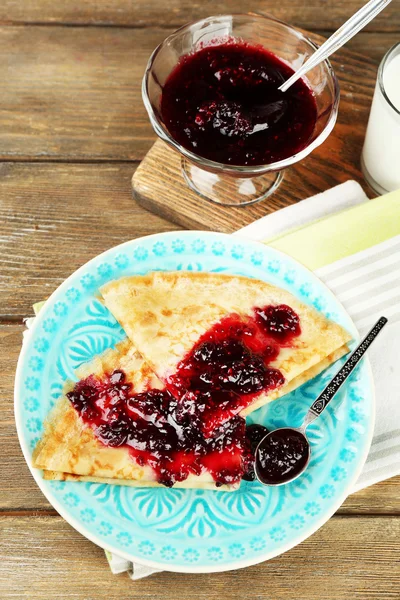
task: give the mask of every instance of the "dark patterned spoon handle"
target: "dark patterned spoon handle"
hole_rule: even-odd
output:
[[[335,395],[346,379],[347,379],[372,343],[389,320],[385,317],[381,317],[355,350],[335,376],[311,406],[305,420],[304,426],[306,426],[322,413],[322,412]]]

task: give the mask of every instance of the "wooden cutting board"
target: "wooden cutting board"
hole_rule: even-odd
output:
[[[181,174],[180,155],[160,140],[157,140],[137,169],[132,179],[133,194],[138,203],[145,208],[186,228],[231,232],[252,222],[269,213],[350,179],[358,180],[370,195],[374,195],[367,186],[360,170],[360,157],[376,78],[377,66],[372,60],[361,55],[343,49],[333,56],[332,62],[341,87],[341,97],[337,124],[328,139],[308,157],[296,165],[285,170],[283,181],[275,193],[260,203],[245,207],[224,207],[202,199],[188,188]],[[305,32],[319,45],[325,40],[322,36]]]

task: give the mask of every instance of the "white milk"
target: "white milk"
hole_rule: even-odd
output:
[[[382,193],[400,188],[400,45],[396,45],[390,52],[379,68],[378,77],[375,89],[362,156],[362,164],[365,177],[370,184],[377,192]],[[386,95],[391,102],[387,100],[382,92],[379,82],[379,73],[383,73],[381,79]]]

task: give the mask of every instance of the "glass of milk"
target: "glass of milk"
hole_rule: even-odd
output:
[[[400,188],[400,42],[387,52],[379,67],[376,85],[361,159],[362,169],[366,180],[375,191],[381,194]]]

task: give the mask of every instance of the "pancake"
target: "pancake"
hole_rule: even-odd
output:
[[[121,325],[146,362],[157,376],[189,411],[200,410],[199,419],[207,435],[212,435],[213,430],[236,414],[245,415],[279,396],[278,389],[292,382],[305,380],[298,377],[324,361],[345,346],[351,337],[343,328],[283,289],[265,282],[244,277],[211,273],[179,272],[155,272],[142,276],[125,277],[107,284],[100,289],[106,305]],[[212,356],[219,352],[215,366],[209,367]],[[251,334],[236,333],[245,327]],[[224,345],[230,348],[225,354],[220,350]],[[209,381],[205,383],[204,370],[209,374]],[[234,355],[239,351],[237,361]],[[206,403],[206,409],[200,409]]]
[[[245,441],[245,426],[239,419],[237,425],[237,435],[233,443],[221,441],[220,446],[221,451],[214,456],[211,451],[204,457],[198,457],[189,451],[185,454],[181,450],[168,452],[166,458],[174,460],[169,474],[163,467],[162,450],[170,441],[170,437],[160,434],[161,452],[151,452],[143,441],[124,439],[122,444],[105,435],[104,427],[110,427],[112,404],[105,408],[107,402],[112,403],[115,399],[110,390],[103,386],[116,374],[124,373],[124,385],[131,386],[126,400],[117,399],[119,404],[129,405],[129,411],[122,413],[122,428],[130,414],[137,417],[138,413],[144,409],[146,398],[149,393],[158,398],[157,394],[163,394],[163,385],[144,362],[128,339],[77,369],[78,383],[67,382],[63,394],[45,421],[44,432],[33,453],[33,466],[45,470],[45,478],[68,478],[68,480],[100,481],[147,487],[168,486],[216,489],[223,491],[235,490],[239,486]],[[94,419],[88,415],[93,409],[94,403],[78,410],[73,405],[81,407],[90,386],[99,387],[105,394],[97,401],[102,408]],[[161,412],[157,417],[160,422],[155,424],[151,432],[162,430],[168,426]],[[155,412],[151,410],[147,418],[152,419]],[[218,479],[218,474],[224,472],[224,480]],[[206,448],[213,447],[210,442],[206,442]],[[135,421],[146,424],[140,417]],[[98,434],[102,427],[103,437]],[[207,469],[207,465],[212,465],[213,469]]]

